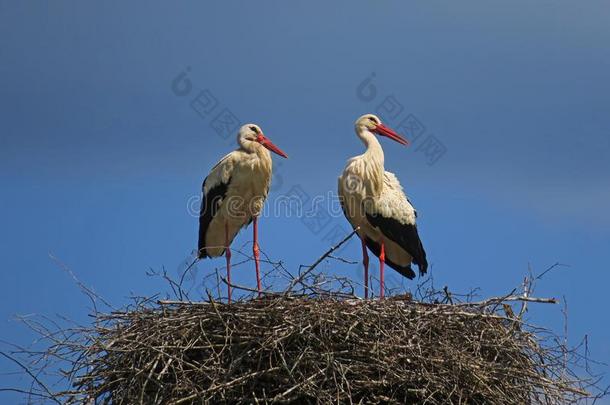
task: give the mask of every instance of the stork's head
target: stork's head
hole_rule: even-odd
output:
[[[260,127],[255,124],[246,124],[241,127],[238,136],[238,142],[241,147],[250,152],[254,152],[261,146],[285,158],[289,157],[285,153],[271,142],[263,133]]]
[[[381,120],[376,115],[372,114],[365,114],[357,119],[355,123],[356,132],[359,134],[366,131],[379,135],[388,137],[393,140],[404,145],[408,145],[409,142],[403,137],[390,128],[382,124]]]

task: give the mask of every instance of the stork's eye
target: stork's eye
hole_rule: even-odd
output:
[[[252,126],[248,128],[251,129],[253,132],[258,133],[258,131],[256,127]]]

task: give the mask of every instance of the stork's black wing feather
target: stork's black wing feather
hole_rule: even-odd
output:
[[[230,182],[230,178],[226,183],[221,182],[213,187],[211,187],[207,194],[203,192],[199,221],[198,257],[202,259],[208,256],[205,247],[206,234],[210,223],[216,214],[221,202],[225,196]],[[206,178],[203,183],[202,190],[205,186]]]
[[[368,221],[374,226],[378,227],[385,236],[396,243],[408,252],[413,258],[413,262],[418,265],[419,269],[421,275],[425,274],[427,270],[428,264],[425,251],[419,237],[416,224],[404,224],[397,220],[392,218],[385,217],[379,213],[371,214],[367,212],[366,215]]]
[[[410,265],[402,266],[392,262],[390,258],[386,257],[386,264],[395,270],[400,274],[405,277],[411,279],[415,278],[415,274],[412,269]],[[369,238],[365,238],[365,243],[367,247],[372,251],[375,256],[379,257],[381,250],[380,244],[376,242]],[[346,218],[348,218],[346,210],[343,199],[340,199],[341,207]],[[350,223],[353,229],[355,229],[354,225]],[[425,259],[425,252],[424,257]]]

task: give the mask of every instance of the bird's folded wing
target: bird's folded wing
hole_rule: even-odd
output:
[[[205,241],[208,228],[227,192],[230,182],[236,156],[235,152],[231,152],[220,160],[213,168],[202,184],[202,197],[199,220],[198,256],[201,258],[207,257],[207,253],[205,249]]]
[[[381,196],[365,204],[364,208],[367,219],[371,225],[376,227],[388,238],[396,243],[404,249],[413,257],[413,261],[419,266],[421,272],[425,272],[427,266],[426,255],[418,233],[417,226],[415,220],[416,215],[415,210],[407,198],[395,176],[391,173],[386,172],[384,180],[384,188]]]
[[[210,189],[220,184],[228,184],[233,172],[237,158],[237,151],[233,151],[225,156],[213,167],[203,183],[202,188],[204,196],[208,193]]]

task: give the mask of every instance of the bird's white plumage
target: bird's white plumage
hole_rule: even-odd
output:
[[[414,258],[400,245],[386,236],[380,228],[369,221],[366,214],[374,216],[378,214],[386,218],[391,218],[404,225],[416,225],[416,211],[406,196],[402,187],[395,175],[384,170],[384,155],[381,146],[365,120],[368,115],[360,118],[356,124],[356,132],[367,147],[366,153],[349,159],[342,174],[339,178],[338,190],[345,214],[348,220],[354,228],[360,227],[358,234],[363,240],[368,239],[379,244],[383,243],[385,247],[385,253],[388,260],[399,266],[409,266]]]
[[[379,197],[377,203],[370,207],[373,210],[385,217],[397,219],[400,223],[412,225],[416,223],[416,211],[410,202],[397,178],[393,173],[384,171],[384,186],[383,191]]]
[[[208,196],[211,190],[222,184],[227,186],[226,191],[219,204],[219,208],[209,224],[205,233],[205,247],[207,255],[213,257],[219,256],[224,253],[226,242],[225,225],[228,232],[228,241],[231,242],[241,228],[250,223],[253,217],[260,214],[267,196],[271,180],[272,168],[272,160],[269,151],[265,148],[252,145],[249,151],[241,148],[230,153],[221,159],[213,168],[207,177],[203,185],[204,200],[210,200]]]

